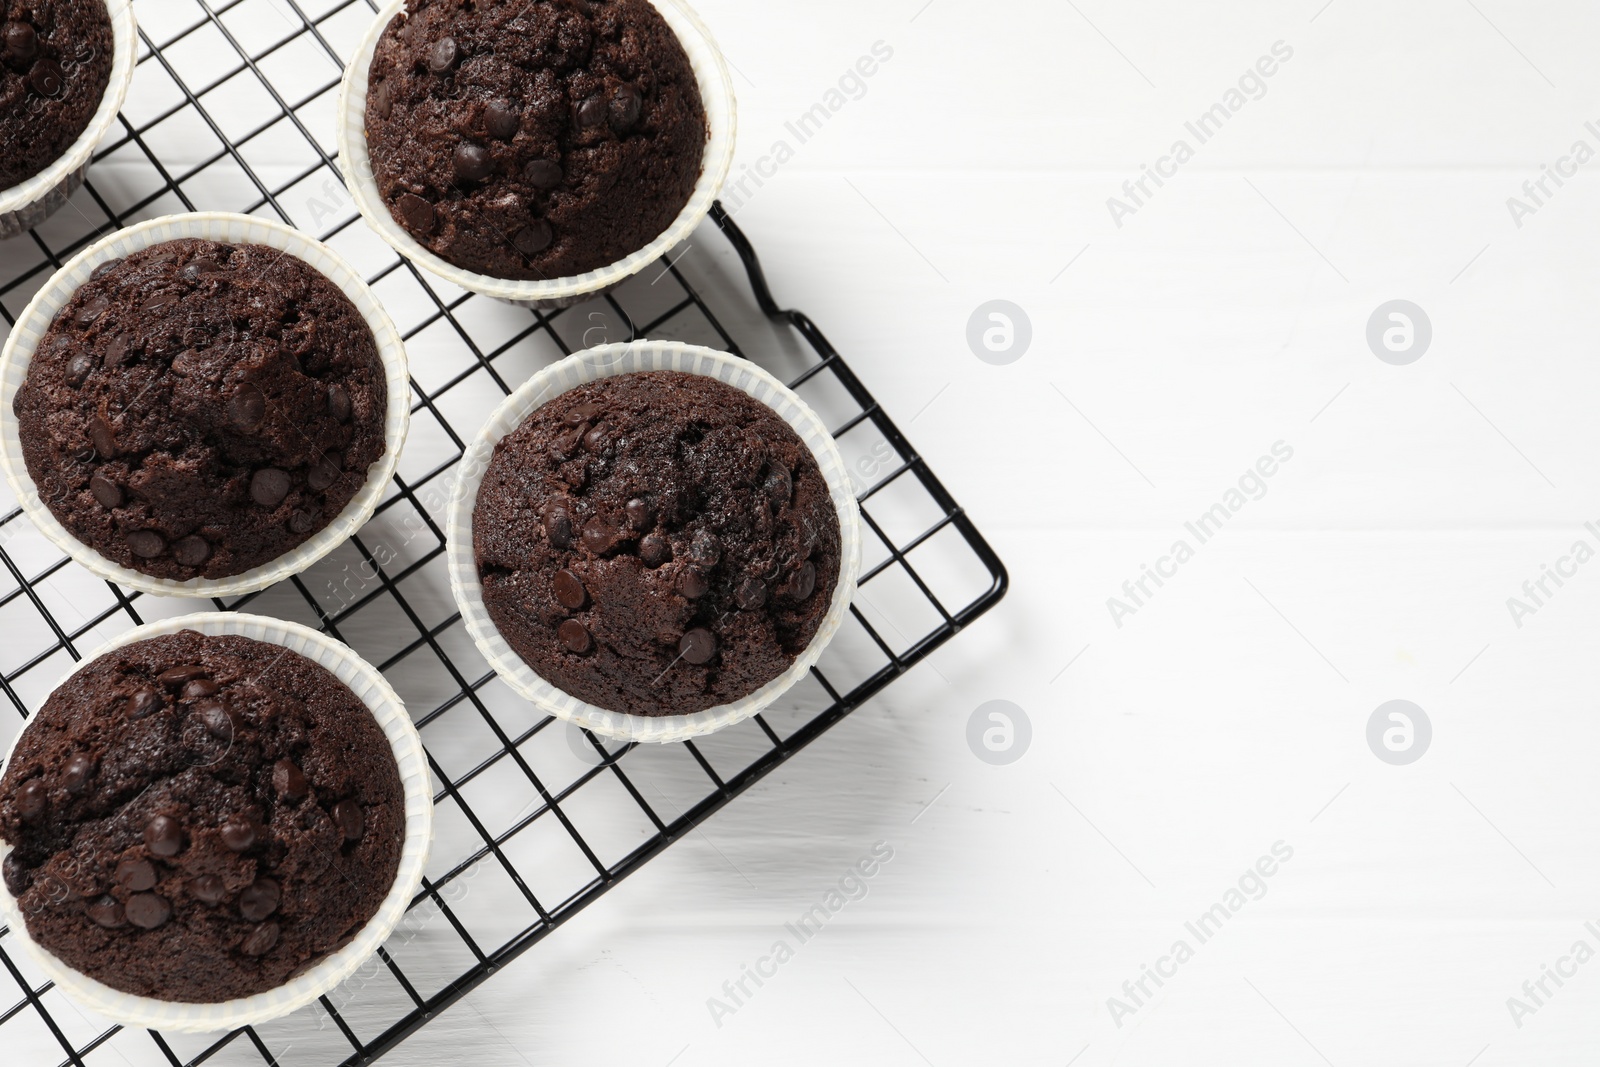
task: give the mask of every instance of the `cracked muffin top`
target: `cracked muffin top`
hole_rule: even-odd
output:
[[[268,247],[184,239],[154,246],[99,267],[61,310],[42,337],[14,402],[24,458],[42,501],[73,536],[119,565],[167,580],[216,579],[243,573],[298,547],[335,518],[359,491],[385,450],[386,378],[371,329],[345,294],[324,275],[294,256]]]
[[[329,671],[284,647],[235,635],[209,636],[188,630],[115,649],[83,667],[54,692],[27,727],[0,783],[0,836],[13,847],[2,864],[5,887],[18,901],[32,939],[75,970],[123,992],[173,1001],[211,1004],[274,989],[351,940],[375,914],[394,884],[404,843],[404,793],[392,749],[368,707]]]
[[[113,32],[105,0],[0,0],[0,191],[15,186],[38,174],[65,153],[84,131],[98,109],[109,82],[113,58]]]
[[[701,172],[709,130],[700,91],[683,45],[648,0],[411,0],[381,34],[370,69],[365,124],[373,175],[382,198],[396,221],[427,249],[456,266],[501,279],[536,280],[576,276],[626,258],[662,234],[687,204]]]
[[[639,715],[687,714],[740,700],[781,675],[808,646],[830,607],[842,564],[840,519],[817,461],[795,430],[768,406],[728,384],[701,375],[659,371],[619,375],[575,388],[537,409],[498,444],[479,491],[472,520],[473,540],[488,612],[507,643],[544,679],[598,708]]]

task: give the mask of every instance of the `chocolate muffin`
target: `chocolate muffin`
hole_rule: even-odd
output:
[[[0,836],[13,847],[3,864],[5,888],[18,899],[31,939],[76,971],[126,993],[172,1001],[210,1003],[245,997],[277,987],[346,943],[372,918],[395,882],[404,841],[404,796],[392,749],[368,708],[328,671],[284,647],[240,637],[183,632],[133,643],[90,662],[56,690],[29,724],[0,782]]]
[[[385,450],[386,380],[372,331],[349,299],[326,277],[294,256],[272,248],[185,239],[155,246],[99,267],[60,312],[42,337],[14,402],[25,463],[43,501],[73,536],[121,566],[166,579],[224,578],[264,564],[300,545],[335,518],[361,488]]]
[[[842,562],[840,521],[818,462],[792,427],[762,402],[713,378],[675,372],[643,372],[607,378],[566,392],[534,412],[497,446],[477,497],[471,526],[487,611],[507,643],[541,677],[581,700],[608,710],[643,715],[687,714],[739,700],[780,675],[811,642],[831,602]]]
[[[666,230],[688,202],[701,172],[709,128],[698,84],[682,44],[648,0],[411,0],[381,34],[370,69],[365,125],[375,183],[397,222],[429,250],[456,266],[497,278],[527,280],[574,276],[611,264],[640,250]]]
[[[87,127],[98,109],[109,82],[113,58],[113,32],[105,0],[0,0],[0,190],[16,186],[40,173],[69,149]]]

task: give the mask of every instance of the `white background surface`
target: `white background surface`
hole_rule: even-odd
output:
[[[1600,14],[1580,2],[1313,0],[1234,2],[702,1],[697,5],[739,72],[742,162],[753,164],[879,40],[893,59],[739,211],[781,299],[815,317],[998,547],[1015,583],[1000,609],[416,1037],[386,1062],[518,1064],[1231,1064],[1579,1064],[1599,1048],[1600,961],[1584,968],[1518,1028],[1506,1001],[1583,938],[1598,951],[1595,750],[1600,563],[1590,563],[1518,628],[1505,603],[1597,520],[1595,175],[1583,171],[1518,229],[1505,201],[1583,137],[1600,104],[1592,47]],[[895,857],[853,902],[733,1016],[714,1023],[706,1004],[880,840]],[[1193,160],[1119,229],[1105,205],[1280,40],[1294,56]],[[1105,604],[1281,440],[1294,458],[1136,614],[1116,626]],[[1033,347],[1010,367],[979,362],[964,340],[973,309],[995,297],[1016,302],[1032,317]],[[1433,320],[1433,346],[1409,367],[1379,362],[1364,339],[1373,309],[1397,297],[1417,302]],[[1011,766],[987,766],[967,748],[968,716],[991,699],[1013,700],[1032,720],[1032,747]],[[1433,746],[1411,767],[1381,763],[1364,738],[1374,708],[1402,697],[1431,716]],[[1280,840],[1295,851],[1267,887],[1203,947],[1184,930]],[[1106,1002],[1183,937],[1197,955],[1119,1028]]]

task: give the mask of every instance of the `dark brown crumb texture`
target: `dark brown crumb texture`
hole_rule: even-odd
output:
[[[395,220],[427,248],[452,264],[501,279],[530,280],[574,276],[611,264],[646,246],[668,227],[688,202],[701,172],[709,126],[692,66],[679,40],[648,0],[412,0],[381,34],[370,69],[365,126],[376,185]]]
[[[16,186],[42,171],[64,154],[84,131],[98,109],[109,81],[113,58],[113,33],[105,0],[0,0],[0,190]]]
[[[386,379],[371,330],[344,292],[308,264],[276,249],[187,239],[161,244],[98,268],[56,317],[39,344],[14,403],[26,466],[44,503],[73,536],[122,566],[167,579],[219,578],[240,574],[289,552],[330,523],[360,490],[385,449]]]
[[[478,494],[471,526],[487,611],[508,643],[541,677],[582,700],[608,710],[643,715],[687,714],[742,699],[781,674],[810,643],[831,603],[842,565],[839,517],[815,458],[795,431],[770,408],[741,391],[709,377],[672,372],[619,375],[571,390],[538,409],[498,444]]]
[[[392,750],[368,708],[328,671],[290,650],[245,638],[183,631],[110,652],[83,668],[54,692],[27,728],[0,784],[0,836],[14,848],[3,864],[5,885],[20,903],[32,939],[72,968],[122,992],[180,1002],[221,1002],[276,988],[349,941],[375,913],[395,881],[404,840],[404,796]]]

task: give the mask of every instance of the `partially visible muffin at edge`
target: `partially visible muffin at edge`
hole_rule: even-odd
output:
[[[347,296],[331,280],[293,255],[265,246],[184,239],[153,246],[99,267],[57,315],[38,345],[14,402],[24,458],[41,500],[74,537],[119,565],[166,580],[217,579],[243,573],[297,548],[333,520],[360,490],[386,449],[387,380],[371,328]]]
[[[87,128],[100,105],[109,82],[113,59],[113,32],[105,0],[0,0],[0,191],[16,186],[40,173],[61,157]]]
[[[542,280],[579,275],[625,258],[659,237],[685,207],[700,176],[709,129],[700,90],[684,47],[649,0],[411,0],[380,36],[369,72],[365,125],[374,180],[385,204],[399,225],[436,255],[458,267],[505,280]]]
[[[783,673],[810,644],[827,613],[841,574],[842,548],[839,515],[816,459],[791,426],[766,405],[729,385],[705,376],[663,371],[618,375],[570,390],[535,411],[497,446],[477,497],[472,519],[473,541],[488,612],[507,643],[541,677],[583,701],[608,710],[643,715],[687,714],[743,699]]]
[[[62,684],[27,727],[0,783],[0,836],[13,847],[3,865],[5,889],[16,898],[32,939],[71,968],[122,992],[176,1002],[215,1003],[275,989],[346,944],[371,920],[394,885],[404,844],[404,794],[393,752],[370,710],[329,671],[281,645],[187,631],[134,643],[101,656]]]

